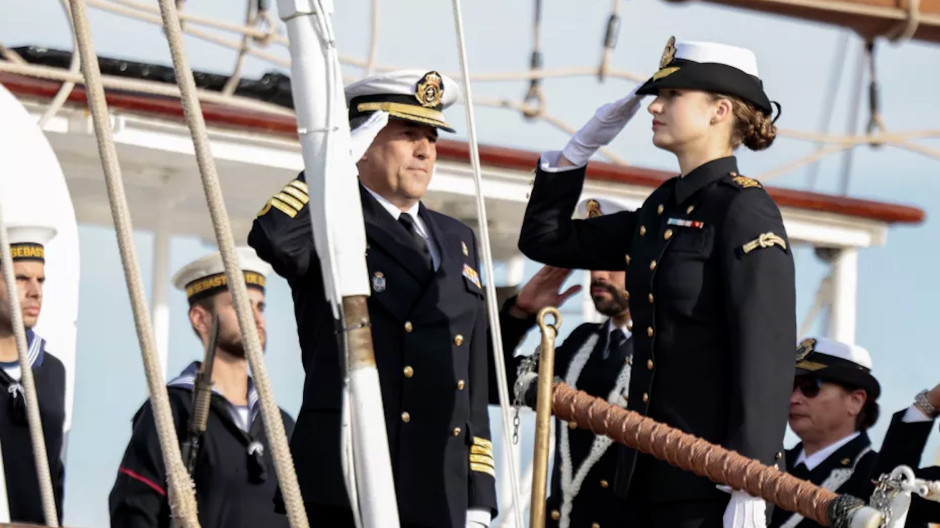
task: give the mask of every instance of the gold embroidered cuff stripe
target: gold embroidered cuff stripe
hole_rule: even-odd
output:
[[[279,210],[287,215],[292,218],[296,217],[297,211],[293,208],[281,201],[273,197],[269,202],[271,206]]]
[[[302,204],[307,204],[309,200],[309,196],[305,193],[301,191],[290,185],[287,185],[282,191],[282,193],[286,193],[294,198]]]
[[[301,191],[305,194],[309,195],[309,190],[308,186],[305,182],[298,180],[292,180],[289,185],[294,187]]]
[[[495,478],[496,476],[495,469],[492,467],[483,464],[471,463],[469,468],[473,471],[489,474],[491,476]]]
[[[473,463],[487,464],[495,468],[495,462],[493,458],[489,456],[483,455],[475,455],[471,454],[469,457],[470,462]]]
[[[283,192],[281,192],[273,197],[289,205],[293,208],[299,211],[303,207],[302,203],[291,196]]]
[[[479,445],[487,448],[491,450],[493,446],[492,445],[491,441],[488,440],[484,438],[478,437],[473,437],[473,442],[475,445]]]
[[[471,454],[478,454],[483,455],[492,456],[493,452],[492,448],[488,448],[483,446],[477,445],[472,445],[470,450]]]

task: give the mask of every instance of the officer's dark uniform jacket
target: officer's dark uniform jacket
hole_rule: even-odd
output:
[[[792,254],[777,206],[757,181],[738,175],[734,156],[710,161],[681,178],[669,179],[649,196],[640,210],[581,220],[571,220],[585,178],[585,167],[557,173],[538,170],[521,231],[519,247],[529,258],[554,266],[589,269],[625,269],[634,333],[634,348],[628,408],[769,465],[779,459],[794,371],[793,345],[796,341],[794,272]],[[688,500],[728,500],[712,482],[626,448],[618,448],[617,493],[649,504]]]
[[[868,499],[873,489],[871,482],[879,454],[872,449],[870,440],[866,432],[861,432],[858,436],[836,450],[819,465],[809,471],[804,463],[797,465],[796,461],[803,447],[801,442],[786,452],[786,471],[792,475],[840,494],[847,494]],[[785,525],[789,528],[815,528],[821,526],[817,523],[781,508],[774,508],[769,527],[778,528]]]
[[[577,378],[576,388],[606,400],[615,386],[621,370],[629,363],[632,352],[632,338],[603,357],[603,353],[608,347],[610,324],[584,323],[576,328],[556,349],[554,375],[566,380],[572,360],[590,340],[594,340],[589,357]],[[614,495],[612,485],[616,469],[616,450],[609,446],[600,458],[592,459],[590,469],[581,484],[579,491],[572,501],[569,526],[573,528],[589,528],[596,524],[600,526],[623,526],[625,522],[624,501]],[[561,518],[563,495],[561,469],[563,462],[561,436],[567,433],[573,476],[591,455],[591,450],[597,436],[587,429],[573,428],[567,423],[558,421],[555,428],[556,442],[550,493],[547,503],[548,517],[547,526],[558,526]],[[508,315],[504,308],[500,318],[504,345],[518,344],[534,323],[534,319],[521,320]],[[505,346],[508,384],[511,388],[515,381],[518,367],[524,356],[512,357],[516,347]]]
[[[360,187],[368,249],[366,256],[372,289],[368,303],[401,523],[437,528],[464,527],[468,507],[496,511],[495,478],[487,408],[487,331],[475,238],[470,228],[452,218],[420,206],[420,214],[439,250],[440,264],[433,277],[419,271],[426,266],[408,232],[364,188]],[[340,360],[332,313],[325,299],[320,266],[313,241],[308,206],[297,209],[270,207],[271,201],[255,221],[247,242],[291,285],[306,377],[302,409],[290,444],[305,504],[349,507],[341,466],[340,438],[342,387]],[[300,190],[306,204],[306,186],[302,175],[284,190]]]
[[[275,512],[275,495],[277,480],[255,390],[249,380],[249,403],[251,422],[248,434],[232,418],[231,405],[221,394],[212,393],[207,428],[202,437],[194,472],[199,524],[208,528],[226,528],[289,527],[286,515]],[[134,416],[132,436],[120,465],[115,483],[109,497],[111,527],[118,528],[171,527],[166,484],[166,474],[151,405],[148,400]],[[170,382],[167,389],[175,427],[181,445],[188,437],[189,422],[192,412],[193,381],[199,363],[193,363],[176,379]],[[294,425],[289,415],[280,410],[286,432],[289,437]]]
[[[9,510],[11,521],[45,524],[43,509],[27,419],[24,390],[19,379],[14,379],[4,370],[0,369],[0,436]],[[31,365],[38,403],[57,512],[60,523],[62,518],[64,475],[64,466],[62,458],[65,411],[65,370],[61,361],[45,350],[45,341],[31,330],[27,329],[28,358]]]

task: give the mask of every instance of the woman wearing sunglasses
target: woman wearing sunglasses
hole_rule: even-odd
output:
[[[759,182],[740,174],[733,152],[741,145],[756,151],[769,147],[777,133],[771,117],[773,107],[758,76],[756,56],[747,49],[712,43],[669,41],[656,74],[624,98],[601,107],[561,152],[548,152],[542,156],[520,234],[519,248],[531,259],[558,267],[607,270],[625,269],[634,327],[634,352],[628,408],[770,465],[779,460],[793,371],[792,349],[796,338],[794,272],[791,250],[778,208]],[[625,499],[635,527],[660,528],[764,527],[764,502],[737,491],[729,496],[708,480],[627,448],[618,448],[618,466],[613,491]],[[652,115],[653,145],[676,155],[679,173],[654,191],[639,210],[574,221],[571,217],[582,190],[588,157],[615,137],[636,112],[645,95],[655,96],[647,111]]]

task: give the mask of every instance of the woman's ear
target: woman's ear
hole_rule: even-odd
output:
[[[713,107],[713,114],[711,120],[711,124],[714,125],[718,124],[733,117],[733,104],[729,99],[721,97],[715,100]]]

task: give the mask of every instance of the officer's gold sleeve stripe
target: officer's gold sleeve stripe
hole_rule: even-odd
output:
[[[298,190],[294,187],[289,185],[283,188],[282,192],[290,195],[296,199],[302,204],[307,204],[309,200],[309,196],[301,191]]]
[[[269,202],[271,206],[279,210],[287,215],[292,218],[296,217],[297,211],[286,204],[275,198],[272,198]]]
[[[274,198],[278,199],[294,208],[294,209],[299,211],[304,205],[299,201],[290,196],[285,193],[281,192],[274,196]]]
[[[471,454],[479,454],[483,455],[492,456],[493,449],[478,445],[471,445]]]
[[[486,447],[492,449],[492,445],[491,441],[487,440],[487,439],[479,437],[473,437],[473,442],[474,444]]]
[[[494,468],[486,465],[471,463],[469,468],[473,471],[485,473],[495,478],[496,476]]]
[[[489,456],[481,455],[475,455],[471,454],[469,457],[470,462],[473,463],[487,464],[495,468],[495,462],[493,458]]]
[[[304,182],[299,180],[292,180],[289,185],[294,187],[301,191],[305,194],[309,195],[308,185]]]

